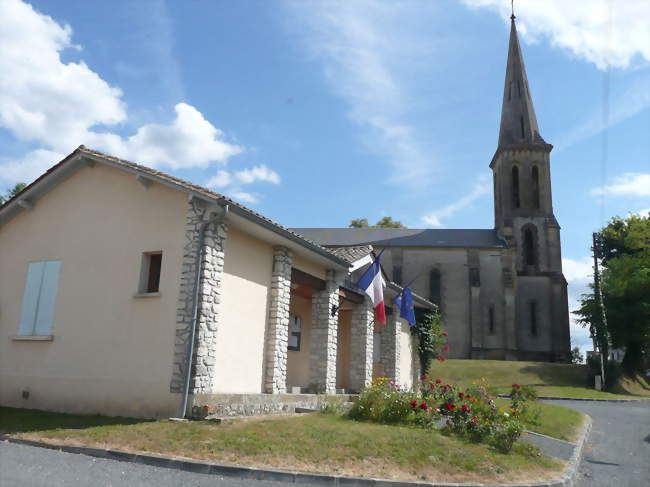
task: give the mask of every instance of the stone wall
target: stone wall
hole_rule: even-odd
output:
[[[224,260],[224,247],[228,231],[227,223],[210,224],[206,229],[203,248],[204,252],[201,264],[202,283],[199,293],[199,317],[194,346],[193,372],[189,388],[190,393],[206,393],[212,391],[215,363],[214,345],[217,339],[219,306]],[[186,367],[191,333],[192,305],[196,272],[196,260],[199,232],[203,223],[222,210],[199,200],[194,199],[189,202],[186,216],[184,256],[182,264],[181,285],[179,294],[173,368],[170,391],[174,393],[183,393],[187,371]]]
[[[336,387],[337,339],[339,297],[338,293],[339,285],[335,271],[327,270],[326,288],[322,291],[314,292],[312,298],[312,325],[310,351],[310,385],[316,388],[317,392],[328,393],[335,393]]]
[[[290,313],[289,308],[290,304],[291,282],[292,254],[286,247],[276,246],[274,250],[274,257],[269,308],[269,314],[266,337],[265,358],[265,377],[264,388],[266,393],[282,393],[286,392],[288,332]]]
[[[401,353],[401,323],[397,318],[398,309],[393,307],[393,313],[387,317],[387,324],[381,327],[381,347],[380,360],[384,376],[398,382],[400,381],[401,373],[400,369]]]

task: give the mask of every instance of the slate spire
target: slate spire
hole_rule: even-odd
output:
[[[505,81],[499,138],[499,148],[515,145],[545,143],[540,134],[530,92],[521,49],[518,38],[514,13],[511,17],[511,27]]]

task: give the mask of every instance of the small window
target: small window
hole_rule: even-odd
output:
[[[27,276],[22,304],[20,321],[18,329],[18,335],[52,335],[54,311],[58,287],[60,261],[42,261],[30,263],[27,270]]]
[[[301,319],[298,315],[290,315],[289,326],[288,350],[295,351],[300,351],[301,339]]]
[[[535,301],[531,301],[530,304],[530,320],[531,332],[532,336],[537,336],[538,332],[537,325],[537,306]]]
[[[373,338],[373,363],[378,364],[381,360],[381,334],[379,333],[374,333]]]
[[[495,333],[495,313],[494,306],[490,305],[488,312],[489,316],[489,334],[492,334],[491,335]]]
[[[524,264],[528,266],[536,266],[535,244],[535,240],[533,232],[529,227],[524,232]]]
[[[161,274],[162,252],[144,252],[142,258],[142,264],[140,282],[138,293],[158,293],[159,291],[160,278]]]

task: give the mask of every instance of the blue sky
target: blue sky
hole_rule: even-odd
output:
[[[412,227],[489,228],[494,223],[489,163],[496,147],[508,37],[509,2],[500,0],[374,1],[178,1],[150,0],[101,2],[41,0],[0,0],[0,43],[0,191],[33,178],[81,144],[164,170],[229,195],[287,226],[346,226],[351,218],[366,217],[373,221],[388,214]],[[592,270],[588,259],[590,235],[610,217],[650,209],[650,3],[645,0],[606,1],[519,0],[516,6],[520,36],[541,133],[555,148],[552,155],[554,209],[562,228],[564,267],[573,300],[582,292]],[[575,329],[576,343],[585,344],[585,333]],[[609,100],[609,116],[603,124],[603,102]],[[604,98],[604,79],[609,79],[609,97]],[[608,148],[604,165],[603,141],[606,134]]]

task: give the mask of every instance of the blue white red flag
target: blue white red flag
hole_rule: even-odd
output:
[[[374,258],[375,260],[362,276],[356,284],[361,289],[370,297],[374,308],[376,321],[386,325],[386,318],[383,291],[384,282],[381,271],[380,260],[380,255]]]

